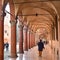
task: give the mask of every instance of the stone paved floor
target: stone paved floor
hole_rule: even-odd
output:
[[[42,57],[39,57],[38,52],[37,48],[38,50],[37,46],[36,46],[32,48],[27,51],[24,52],[24,54],[16,54],[19,56],[16,58],[10,58],[8,57],[9,53],[8,51],[3,51],[5,52],[4,55],[4,60],[59,60],[59,59],[55,57],[53,52],[50,46],[48,45],[46,45],[44,50],[43,51]]]

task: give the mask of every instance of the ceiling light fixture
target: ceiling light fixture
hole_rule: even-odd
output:
[[[35,13],[37,14],[22,14],[18,16],[34,16],[45,15],[51,15],[49,14],[41,14]]]

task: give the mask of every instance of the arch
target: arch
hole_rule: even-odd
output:
[[[56,14],[56,13],[54,9],[49,6],[45,5],[45,4],[49,3],[48,2],[44,4],[43,3],[43,8],[42,5],[41,7],[39,3],[39,6],[37,3],[35,6],[35,3],[32,7],[32,4],[26,5],[28,4],[24,4],[20,6],[20,10],[17,12],[21,11],[26,8],[30,7],[43,9],[47,11],[55,18],[56,17],[52,15],[57,15]],[[44,9],[44,7],[45,7],[45,8]],[[53,13],[54,14],[52,14],[52,13]]]
[[[44,27],[51,31],[51,26],[48,24],[41,23],[38,25],[36,24],[31,26],[31,28],[35,33],[36,29],[37,29],[41,27]]]
[[[15,18],[15,10],[13,0],[4,0],[3,3],[3,11],[5,11],[5,8],[8,3],[9,3],[10,8],[10,12],[7,11],[8,15],[9,13],[11,17],[13,17],[14,20]]]
[[[36,27],[35,29],[35,33],[38,29],[42,28],[46,29],[47,32],[50,33],[51,28],[46,26],[39,26],[41,27]]]
[[[53,21],[53,19],[49,13],[41,9],[40,9],[38,11],[41,10],[39,13],[37,12],[37,13],[40,14],[40,12],[43,12],[41,14],[44,14],[44,13],[49,15],[38,15],[38,16],[36,16],[36,17],[34,16],[32,17],[32,16],[27,16],[27,20],[29,20],[30,19],[31,22],[32,18],[34,18],[35,17],[35,20],[36,20],[36,18],[38,19],[38,18],[41,18],[42,17],[42,18],[47,18],[47,19],[50,19],[51,21],[55,23],[55,21]],[[29,13],[29,10],[27,10],[28,12],[27,13],[31,14],[31,13]],[[32,14],[33,14],[34,10],[33,10]],[[28,18],[30,18],[28,19]],[[36,12],[35,13],[36,13]],[[28,15],[28,14],[27,15]]]
[[[5,8],[8,2],[8,0],[4,0],[3,3],[3,11],[5,11]]]
[[[47,22],[52,25],[53,25],[54,21],[53,23],[50,19],[45,19],[43,15],[43,19],[40,19],[40,18],[36,20],[37,19],[34,19],[27,22],[34,24],[33,23],[37,22],[35,23],[37,23],[41,22],[39,23],[43,22]]]
[[[45,24],[49,26],[54,26],[48,23],[49,22],[45,22],[41,21],[43,22],[34,22],[29,24],[34,25],[36,25]]]
[[[35,16],[31,16],[27,17],[27,20],[29,20],[29,18],[33,18],[32,17],[34,18],[29,21],[36,19],[35,20],[37,19],[38,21],[38,17],[39,18],[43,17],[44,20],[45,17],[45,20],[51,20],[49,21],[54,22],[50,17],[44,15],[38,16],[35,18],[34,17]]]
[[[53,15],[56,15],[56,14],[52,14],[53,12],[51,12],[51,11],[54,11],[51,9],[51,11],[46,10],[49,9],[50,10],[49,8],[42,8],[37,6],[33,6],[33,8],[38,8],[44,10],[50,13],[50,15],[52,15],[54,19],[55,18],[55,16],[53,16]],[[29,8],[29,6],[24,9]],[[20,9],[18,13],[20,12]],[[32,6],[30,6],[31,8]],[[22,10],[23,10],[23,9]],[[50,13],[51,12],[51,13]],[[18,15],[19,15],[19,14]]]

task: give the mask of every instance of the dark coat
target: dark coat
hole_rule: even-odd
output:
[[[6,42],[6,48],[10,47],[9,46],[8,42],[7,44]]]
[[[44,45],[44,43],[42,42],[38,42],[38,49],[39,51],[43,51]]]

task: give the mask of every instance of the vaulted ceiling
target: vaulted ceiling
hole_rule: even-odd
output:
[[[39,29],[42,28],[46,30],[48,32],[50,32],[53,26],[55,27],[56,23],[56,20],[59,20],[60,16],[60,1],[54,0],[56,1],[50,0],[13,0],[14,5],[15,9],[15,15],[22,16],[23,20],[23,21],[27,21],[30,28],[35,32]],[[4,0],[6,1],[8,0]]]

